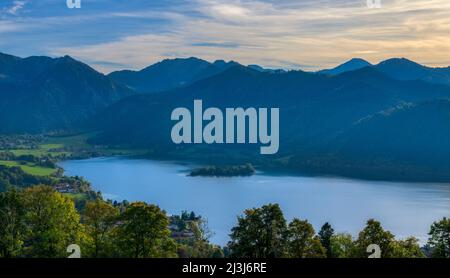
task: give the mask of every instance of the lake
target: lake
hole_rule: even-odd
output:
[[[179,214],[183,210],[193,211],[208,219],[210,229],[215,233],[210,241],[225,246],[232,227],[236,224],[238,215],[248,208],[257,207],[270,203],[279,203],[288,221],[295,217],[310,220],[317,232],[325,222],[330,222],[336,232],[348,232],[355,236],[364,227],[367,220],[373,217],[381,222],[384,228],[391,231],[400,239],[412,235],[420,239],[422,244],[426,243],[429,227],[433,222],[445,216],[450,217],[450,184],[376,182],[329,177],[311,177],[271,175],[262,173],[249,177],[218,178],[212,177],[190,177],[186,176],[191,166],[177,163],[115,157],[62,161],[59,165],[64,168],[66,175],[84,177],[92,183],[94,190],[102,192],[105,198],[116,200],[141,201],[156,204],[171,214]]]

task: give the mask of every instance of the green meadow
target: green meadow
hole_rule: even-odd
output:
[[[70,152],[64,151],[54,151],[54,149],[56,149],[64,147],[63,145],[57,144],[43,144],[38,147],[39,148],[33,149],[17,149],[9,150],[17,156],[26,155],[30,155],[38,157],[47,156],[55,156],[66,155],[70,155]]]
[[[63,156],[68,157],[72,155],[77,155],[88,152],[95,152],[105,156],[118,155],[138,155],[144,153],[143,150],[116,148],[109,148],[102,146],[93,146],[87,142],[88,138],[94,134],[91,133],[83,133],[83,134],[64,136],[46,136],[40,144],[32,148],[27,146],[7,150],[17,156],[26,155],[30,155],[38,157],[48,156],[53,157],[59,157]]]
[[[1,161],[0,159],[0,165],[3,165],[9,167],[19,167],[25,172],[32,175],[41,176],[48,176],[54,174],[57,170],[57,169],[38,166],[32,163],[22,163],[15,161]]]
[[[95,146],[88,143],[88,138],[94,135],[94,133],[84,133],[80,134],[63,136],[46,136],[36,144],[31,145],[19,145],[15,148],[9,149],[0,149],[0,151],[6,151],[11,152],[17,157],[26,155],[30,155],[36,157],[52,157],[58,160],[63,159],[69,159],[75,157],[105,156],[124,155],[129,155],[129,156],[146,154],[145,150],[130,149],[122,148],[112,148],[101,146]],[[56,168],[48,168],[36,165],[34,163],[14,160],[0,160],[0,165],[12,167],[16,166],[21,168],[27,173],[40,176],[46,176],[54,174],[57,170]]]

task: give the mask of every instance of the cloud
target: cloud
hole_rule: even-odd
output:
[[[14,22],[9,21],[0,19],[0,34],[3,33],[9,32],[13,32],[21,29],[21,26],[18,25]],[[1,41],[0,43],[1,45]]]
[[[193,46],[204,47],[209,47],[226,48],[238,48],[239,46],[239,45],[234,43],[228,42],[198,42],[190,44]]]
[[[243,19],[248,18],[251,14],[249,10],[243,7],[236,5],[224,4],[220,4],[218,5],[213,5],[209,8],[211,9],[211,13],[216,15],[216,17],[221,17],[228,20],[238,19]]]
[[[27,3],[27,1],[23,0],[15,0],[10,7],[5,9],[5,12],[12,15],[17,15],[19,11],[23,9]]]
[[[450,65],[450,0],[382,0],[382,9],[369,9],[365,0],[213,0],[177,1],[155,7],[142,7],[148,1],[142,1],[139,8],[126,8],[122,5],[116,11],[113,4],[95,12],[95,17],[81,11],[75,16],[59,16],[25,19],[20,24],[36,25],[29,30],[40,28],[29,44],[42,46],[42,40],[47,42],[45,51],[52,55],[71,55],[85,61],[107,61],[111,63],[95,63],[94,67],[105,72],[120,69],[120,65],[127,65],[136,70],[165,58],[196,56],[211,61],[218,59],[235,60],[245,64],[256,64],[272,67],[319,69],[333,66],[358,55],[374,63],[387,58],[402,56],[433,66]],[[70,35],[62,30],[70,23]],[[46,29],[49,37],[44,37]],[[11,25],[4,30],[11,30]]]

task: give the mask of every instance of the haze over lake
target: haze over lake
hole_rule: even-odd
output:
[[[450,216],[450,184],[403,183],[367,181],[328,177],[283,176],[260,173],[251,177],[216,178],[212,177],[191,177],[185,176],[191,167],[176,163],[148,160],[111,157],[66,161],[59,163],[65,170],[65,174],[71,176],[82,176],[92,183],[94,191],[102,191],[104,198],[117,200],[144,201],[158,205],[170,214],[179,214],[182,210],[193,211],[208,219],[210,229],[215,233],[212,239],[214,243],[223,245],[227,243],[230,230],[236,223],[236,217],[248,208],[257,207],[270,203],[279,203],[288,221],[294,217],[310,220],[317,232],[323,223],[330,222],[336,232],[348,232],[355,235],[363,228],[367,219],[374,218],[380,221],[386,230],[390,230],[399,238],[416,235],[424,245],[431,224],[445,216]]]

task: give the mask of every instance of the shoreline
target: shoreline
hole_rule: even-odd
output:
[[[400,183],[422,184],[450,186],[450,181],[431,181],[396,179],[369,178],[356,175],[345,175],[312,173],[296,171],[288,168],[274,167],[266,167],[256,164],[252,164],[255,168],[256,172],[252,175],[261,175],[277,177],[294,177],[317,178],[323,178],[347,180],[351,180],[365,182],[371,182]],[[202,167],[208,167],[208,164],[202,163],[202,160],[188,159],[178,159],[166,157],[154,157],[143,155],[134,155],[120,154],[122,155],[98,156],[94,156],[79,158],[68,158],[57,162],[58,167],[60,162],[76,160],[85,160],[101,158],[120,158],[136,160],[145,160],[163,162],[171,164],[175,164],[190,167],[185,171],[189,175],[190,171],[195,170],[195,167],[201,168]],[[249,176],[232,176],[230,177],[222,177],[225,178],[248,177]]]
[[[129,175],[140,173],[148,175],[149,180],[145,176],[136,181],[130,180],[128,187],[124,182],[109,186],[103,171],[108,171],[108,166],[93,169],[84,164],[84,169],[92,169],[87,176],[82,174],[92,185],[93,191],[108,192],[114,200],[143,201],[156,204],[174,215],[184,209],[192,210],[210,219],[211,228],[216,232],[216,239],[212,242],[221,243],[226,235],[228,222],[235,222],[235,217],[244,209],[258,206],[262,202],[278,202],[284,207],[288,217],[300,217],[315,221],[323,222],[322,217],[331,217],[331,221],[341,225],[340,231],[352,232],[359,230],[354,226],[372,216],[386,223],[392,222],[386,214],[386,209],[376,206],[372,209],[373,205],[379,204],[377,194],[386,194],[392,192],[392,199],[400,201],[398,211],[394,208],[392,217],[400,219],[408,209],[402,194],[411,194],[412,198],[418,197],[418,190],[432,190],[434,196],[438,196],[440,191],[448,191],[449,187],[439,184],[408,184],[397,182],[370,182],[344,178],[321,177],[317,180],[313,177],[280,175],[258,171],[254,176],[226,178],[200,177],[191,180],[186,174],[192,165],[185,162],[135,159],[144,162],[127,166],[124,170]],[[339,212],[340,202],[352,194],[355,198],[354,205],[360,202],[360,198],[370,198],[364,202],[368,207],[364,210],[368,213],[360,217],[355,214],[350,222],[342,221],[351,215],[351,205]],[[402,230],[403,223],[389,228],[400,235],[411,234]],[[128,157],[98,157],[93,160],[113,160],[131,159]],[[312,211],[307,209],[307,203],[310,198],[317,199]],[[152,163],[157,166],[163,163],[162,172],[152,172]],[[232,206],[226,216],[220,216],[225,212],[218,212],[217,209]],[[326,211],[328,206],[339,213],[332,216],[327,216]],[[204,203],[214,202],[218,208],[211,211],[210,206]],[[423,241],[426,237],[425,233],[413,233]],[[414,230],[406,227],[415,224],[408,220],[403,220],[406,224],[405,229]],[[291,201],[294,196],[299,197],[297,206]],[[435,210],[434,204],[424,211]],[[180,197],[183,192],[190,192],[184,198]],[[216,192],[227,193],[219,198]],[[96,183],[92,182],[92,175],[96,175]],[[281,192],[290,192],[287,197]],[[156,179],[164,181],[155,184]],[[315,197],[316,190],[321,193]],[[242,197],[234,199],[235,194]],[[330,205],[323,201],[330,200]],[[235,204],[231,205],[233,201],[239,201]],[[372,189],[377,193],[373,196]],[[145,161],[153,162],[147,165]],[[111,187],[111,191],[104,190]],[[263,177],[273,177],[267,179]],[[151,188],[146,187],[151,184]]]

